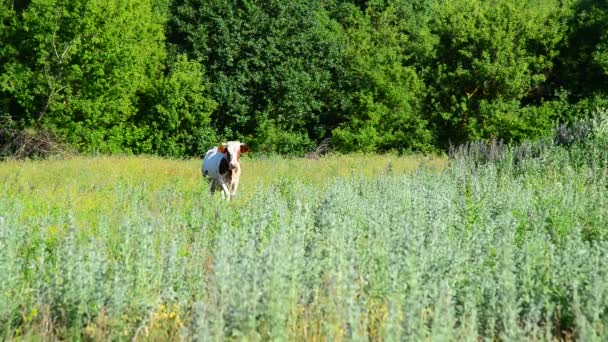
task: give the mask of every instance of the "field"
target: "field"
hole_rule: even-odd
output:
[[[476,160],[465,154],[451,159],[414,156],[329,155],[318,160],[261,156],[245,158],[239,196],[229,204],[209,194],[207,185],[200,176],[200,160],[170,160],[152,157],[82,157],[65,160],[1,162],[0,166],[0,338],[8,340],[52,339],[73,340],[270,340],[440,340],[602,340],[608,336],[608,185],[606,162],[580,163],[564,150],[556,148],[539,157],[521,158],[512,150],[491,161]]]

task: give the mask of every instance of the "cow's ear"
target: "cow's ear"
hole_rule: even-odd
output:
[[[224,144],[223,144],[218,147],[218,151],[221,153],[226,153],[227,149],[226,145]]]
[[[243,153],[249,152],[249,148],[248,145],[244,144],[241,144],[240,147],[240,152]]]

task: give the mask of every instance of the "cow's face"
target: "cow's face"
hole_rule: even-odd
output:
[[[239,171],[240,167],[240,155],[249,151],[248,145],[235,141],[231,141],[223,144],[219,147],[219,152],[226,154],[227,159],[229,163],[229,169],[234,173]]]

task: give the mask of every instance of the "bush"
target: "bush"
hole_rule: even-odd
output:
[[[204,71],[200,63],[190,60],[184,55],[178,55],[168,66],[167,75],[159,79],[140,98],[139,116],[133,121],[136,126],[145,128],[145,134],[142,139],[145,144],[138,146],[136,152],[151,153],[167,156],[202,156],[209,147],[217,143],[218,139],[215,131],[211,126],[211,115],[218,104],[207,96]]]
[[[63,142],[57,135],[43,129],[30,128],[20,129],[5,127],[0,128],[0,158],[23,159],[36,159],[54,157],[66,157],[75,155],[76,151],[67,144]]]

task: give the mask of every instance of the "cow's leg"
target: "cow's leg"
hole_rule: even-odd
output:
[[[236,196],[239,184],[239,178],[233,178],[231,184],[231,194],[233,197]]]
[[[222,193],[223,197],[229,201],[231,196],[228,186],[225,182],[221,182],[221,187],[223,191]]]
[[[211,179],[209,185],[210,183],[210,193],[213,195],[217,189],[217,181],[215,179]]]

